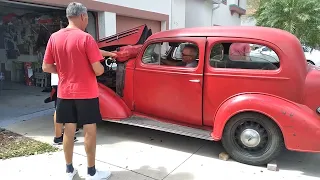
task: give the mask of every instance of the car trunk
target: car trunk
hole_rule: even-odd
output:
[[[317,111],[317,110],[320,106],[320,95],[319,97],[320,89],[320,80],[319,82],[320,76],[320,68],[312,65],[308,65],[308,73],[306,77],[304,91],[303,100],[303,104],[304,104],[310,108],[313,112],[317,112],[320,115]],[[320,116],[319,117],[320,120]]]

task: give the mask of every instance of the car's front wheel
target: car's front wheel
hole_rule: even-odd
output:
[[[283,137],[281,132],[277,124],[267,117],[261,114],[255,113],[242,113],[231,118],[226,125],[223,134],[222,143],[225,149],[230,156],[235,160],[239,162],[251,165],[264,165],[268,163],[274,159],[282,151],[284,144]]]

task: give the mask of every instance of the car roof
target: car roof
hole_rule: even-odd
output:
[[[147,39],[149,40],[153,40],[161,38],[187,37],[225,37],[244,38],[248,38],[265,40],[275,44],[277,44],[285,41],[287,43],[301,43],[295,36],[290,33],[286,31],[274,28],[263,27],[255,26],[213,26],[211,27],[197,27],[189,28],[175,29],[164,31],[159,32],[154,34]]]

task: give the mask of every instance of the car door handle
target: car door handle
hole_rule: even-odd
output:
[[[201,81],[198,79],[197,79],[188,80],[191,82],[198,83]]]

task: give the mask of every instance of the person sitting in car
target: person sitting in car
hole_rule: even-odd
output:
[[[198,50],[197,46],[196,46],[192,44],[186,44],[182,51],[182,61],[171,61],[166,59],[161,61],[164,65],[175,66],[188,67],[192,68],[197,67],[198,63],[197,64],[196,58],[198,54]]]

